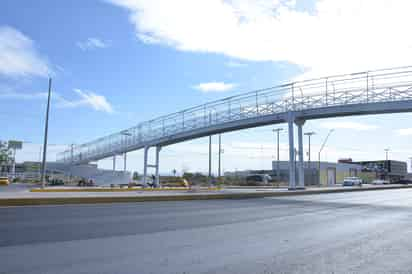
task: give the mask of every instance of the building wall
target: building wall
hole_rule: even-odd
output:
[[[130,183],[131,177],[130,172],[118,171],[99,169],[96,164],[73,165],[69,165],[55,162],[51,162],[47,164],[47,169],[51,171],[58,171],[68,176],[72,176],[87,179],[92,179],[96,185],[124,184]]]
[[[325,186],[328,185],[328,179],[327,175],[329,170],[335,172],[335,183],[341,183],[345,177],[354,176],[358,176],[361,172],[362,166],[357,164],[343,163],[320,162],[320,184]],[[319,184],[318,170],[319,170],[319,162],[313,162],[309,163],[305,161],[304,163],[305,171],[305,185],[315,185]],[[288,181],[289,175],[289,161],[280,161],[279,164],[280,174],[286,174],[286,181]],[[277,165],[277,160],[272,162],[273,171],[276,175]],[[296,170],[296,180],[298,181],[299,174],[298,171],[298,163],[297,161],[295,166]]]
[[[386,179],[395,181],[405,177],[407,173],[407,164],[406,162],[391,160],[379,160],[375,161],[362,161],[357,163],[362,165],[364,171],[375,172],[378,178]]]

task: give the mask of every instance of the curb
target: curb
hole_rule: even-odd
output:
[[[113,197],[61,197],[57,198],[53,197],[31,198],[12,198],[0,199],[0,206],[18,206],[41,205],[51,205],[74,204],[86,204],[109,203],[149,202],[162,201],[178,201],[201,200],[232,199],[245,199],[252,198],[275,197],[295,196],[306,195],[349,192],[368,191],[395,189],[407,189],[412,188],[412,185],[408,185],[404,186],[375,187],[359,188],[334,189],[312,190],[298,190],[291,192],[271,192],[249,193],[237,193],[221,194],[217,193],[211,194],[192,194],[161,196],[145,196]]]
[[[164,188],[160,189],[148,188],[145,189],[141,188],[53,188],[44,189],[38,188],[33,188],[35,189],[30,189],[30,192],[43,193],[48,193],[81,192],[120,192],[141,191],[155,192],[158,191],[180,191],[189,190],[189,188]]]

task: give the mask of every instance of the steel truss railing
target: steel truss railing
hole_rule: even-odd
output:
[[[165,139],[172,140],[176,135],[202,129],[207,129],[217,125],[249,119],[263,117],[270,115],[320,108],[358,104],[412,100],[412,67],[402,67],[334,76],[296,82],[237,95],[194,107],[185,110],[144,122],[125,130],[72,148],[58,154],[57,158],[59,162],[74,163],[80,163],[94,161],[142,147],[148,144],[152,145]]]

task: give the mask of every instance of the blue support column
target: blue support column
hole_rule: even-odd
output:
[[[306,188],[305,187],[304,178],[304,168],[303,149],[303,129],[302,129],[305,122],[305,120],[296,120],[295,124],[296,123],[298,127],[298,150],[299,162],[298,169],[299,179],[297,188],[302,189]]]
[[[294,160],[295,156],[294,139],[294,117],[292,113],[288,113],[288,125],[289,145],[289,190],[296,190],[295,173],[295,169]]]
[[[144,163],[143,180],[143,187],[146,187],[147,185],[147,175],[148,159],[148,151],[150,147],[146,146],[145,148],[144,146]]]
[[[161,148],[161,146],[156,146],[156,156],[155,173],[155,187],[160,187],[160,183],[159,170],[159,156]]]

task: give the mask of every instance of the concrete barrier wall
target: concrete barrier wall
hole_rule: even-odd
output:
[[[129,172],[100,169],[96,165],[92,164],[78,165],[67,165],[59,163],[48,163],[47,167],[51,170],[59,171],[63,173],[68,176],[73,176],[86,179],[87,180],[92,179],[96,185],[124,184],[130,183],[131,177],[131,173]]]

